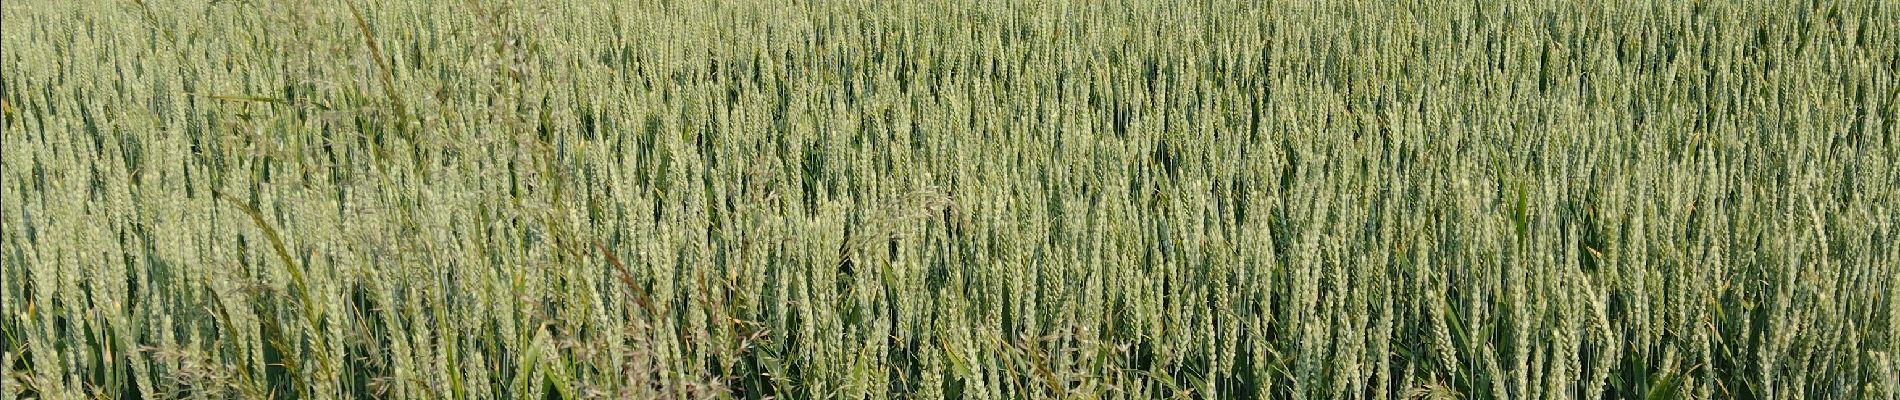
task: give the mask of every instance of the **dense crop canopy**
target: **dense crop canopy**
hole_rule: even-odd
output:
[[[1900,394],[1900,118],[1900,1],[841,1],[5,0],[0,43],[0,398],[637,398],[942,399],[1109,398],[1889,399]]]

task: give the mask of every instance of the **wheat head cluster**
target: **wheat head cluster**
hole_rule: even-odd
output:
[[[1888,0],[1316,1],[1147,0],[4,0],[0,16],[0,399],[1896,399],[1900,387],[1900,2]]]

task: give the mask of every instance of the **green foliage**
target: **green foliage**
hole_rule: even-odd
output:
[[[102,3],[19,0],[0,8],[0,398],[475,398],[488,399],[699,398],[1868,399],[1900,396],[1900,245],[1900,47],[1900,1],[1321,2],[984,0],[979,2],[154,0]]]

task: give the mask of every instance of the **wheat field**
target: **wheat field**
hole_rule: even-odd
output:
[[[1900,1],[1537,1],[709,0],[6,0],[0,7],[0,399],[1152,399],[1895,399],[1900,392]]]

